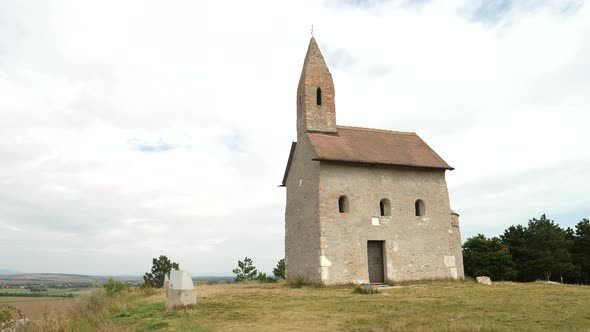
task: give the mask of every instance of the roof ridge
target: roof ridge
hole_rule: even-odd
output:
[[[392,133],[406,135],[418,136],[415,132],[411,132],[397,131],[381,129],[369,128],[361,127],[347,126],[343,126],[339,125],[338,124],[337,129],[341,128],[345,129],[356,130],[373,132]]]

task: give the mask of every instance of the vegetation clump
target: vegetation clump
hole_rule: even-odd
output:
[[[112,296],[123,291],[127,290],[127,287],[123,282],[112,279],[114,278],[109,278],[109,279],[103,286],[107,295]]]
[[[368,285],[359,285],[354,288],[352,292],[354,294],[370,295],[373,294],[379,294],[380,292],[378,288]]]
[[[12,305],[6,304],[0,304],[0,331],[10,331],[16,327],[18,320],[23,319],[23,315],[21,311],[17,308]]]

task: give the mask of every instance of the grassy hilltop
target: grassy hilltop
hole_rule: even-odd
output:
[[[199,331],[231,330],[235,331],[286,330],[434,330],[438,331],[517,330],[590,330],[590,287],[584,286],[539,283],[499,283],[489,286],[466,282],[433,282],[386,289],[379,294],[367,295],[353,294],[353,286],[291,288],[284,284],[236,284],[198,285],[197,307],[174,312],[164,312],[165,295],[163,289],[147,294],[140,291],[129,292],[111,299],[98,301],[98,294],[94,295],[91,315],[77,314],[73,326],[75,330],[108,330],[135,331],[158,330]],[[68,321],[62,317],[62,323]],[[78,305],[78,310],[84,306]]]

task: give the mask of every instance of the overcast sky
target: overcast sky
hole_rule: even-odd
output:
[[[296,140],[296,90],[313,23],[314,34],[331,70],[335,82],[337,123],[347,125],[416,132],[456,170],[446,173],[452,208],[460,214],[463,239],[478,233],[496,236],[509,226],[545,213],[565,227],[590,216],[590,139],[587,131],[590,121],[590,5],[580,1],[427,1],[302,0],[292,1],[88,1],[0,0],[0,268],[29,272],[59,272],[110,275],[147,272],[152,258],[164,253],[194,275],[230,274],[238,259],[249,256],[261,270],[269,272],[283,255],[285,188],[279,188],[292,141]]]

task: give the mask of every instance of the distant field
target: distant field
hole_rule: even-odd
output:
[[[32,292],[28,289],[0,289],[0,295],[3,293],[13,293],[34,294],[46,294],[48,295],[57,294],[78,293],[82,291],[87,291],[91,288],[76,288],[56,289],[50,288],[46,291],[36,292]]]
[[[64,312],[70,305],[74,299],[70,298],[48,297],[26,297],[0,296],[0,304],[3,303],[9,304],[14,306],[21,310],[25,317],[35,320],[42,318],[44,312],[50,311],[53,312]],[[76,288],[66,289],[50,289],[48,291],[40,292],[32,292],[33,295],[42,294],[44,293],[50,296],[57,294],[72,293],[76,296],[81,296],[87,294],[93,290],[90,288],[86,288],[80,289]],[[0,289],[0,293],[16,293],[31,294],[30,289]]]
[[[135,298],[126,304],[127,309],[111,314],[109,322],[121,330],[204,330],[231,330],[248,331],[271,330],[277,331],[288,330],[426,330],[449,331],[506,330],[544,330],[567,331],[590,330],[590,287],[569,285],[538,283],[521,284],[517,283],[499,283],[489,286],[467,282],[436,282],[383,290],[381,294],[371,295],[352,294],[353,286],[293,289],[283,284],[246,284],[198,285],[198,305],[193,309],[175,312],[164,312],[164,293],[160,292],[151,297]]]
[[[35,320],[43,318],[43,312],[65,312],[73,301],[73,299],[43,298],[28,298],[0,297],[0,303],[7,303],[21,310],[25,317]]]

